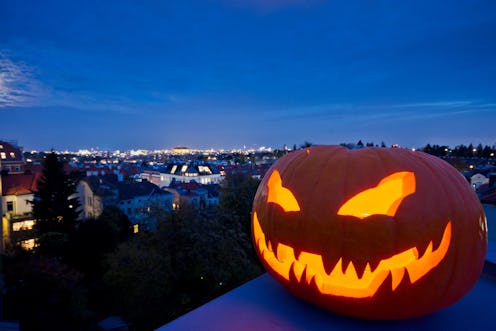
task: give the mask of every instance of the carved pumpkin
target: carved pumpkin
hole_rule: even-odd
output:
[[[370,148],[351,150],[338,146],[318,146],[293,152],[281,158],[271,167],[259,186],[254,201],[252,215],[252,234],[256,250],[267,271],[295,295],[325,308],[342,314],[371,319],[394,319],[414,317],[433,312],[454,303],[470,290],[480,276],[487,248],[487,226],[482,207],[472,189],[459,172],[443,160],[424,153],[401,149]]]

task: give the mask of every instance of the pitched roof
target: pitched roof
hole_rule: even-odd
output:
[[[115,185],[118,181],[117,176],[115,175],[105,175],[101,176],[91,176],[81,179],[88,184],[91,190],[95,195],[102,196],[114,195]]]
[[[9,174],[1,177],[2,183],[2,195],[18,195],[29,194],[33,193],[37,190],[37,186],[38,182],[41,177],[41,173],[32,173],[26,174],[22,173],[20,174]]]
[[[127,200],[132,199],[136,197],[145,196],[147,197],[153,195],[171,194],[162,190],[156,185],[146,181],[141,182],[119,182],[114,186],[118,189],[119,193],[119,200]]]
[[[153,195],[171,194],[162,190],[156,185],[147,181],[139,182],[118,181],[117,176],[115,175],[104,175],[102,176],[92,176],[81,179],[86,182],[87,182],[94,194],[101,196],[118,194],[118,200],[127,200],[143,196],[147,197]]]
[[[206,175],[219,174],[218,169],[215,167],[207,163],[189,162],[191,163],[170,163],[159,169],[160,172],[174,175],[183,176],[186,174],[196,174],[200,176]]]
[[[174,188],[186,190],[195,190],[201,188],[201,185],[195,181],[187,182],[180,182],[172,181],[169,187],[172,188]]]
[[[23,162],[23,155],[20,149],[10,143],[4,141],[0,141],[0,155],[1,161],[2,163],[19,162]]]

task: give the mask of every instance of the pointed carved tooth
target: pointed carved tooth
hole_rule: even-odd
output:
[[[395,269],[391,270],[392,280],[392,290],[394,291],[401,282],[405,273],[405,268],[397,268],[399,269]]]
[[[273,252],[277,260],[281,262],[283,261],[283,259],[279,257],[283,255],[283,249],[282,244],[281,246],[279,242],[276,242],[272,248],[273,248]]]
[[[349,264],[352,260],[350,258],[346,257],[345,256],[342,260],[342,270],[343,274],[346,274],[346,269],[348,268]]]
[[[367,263],[364,271],[362,277],[362,279],[367,279],[372,274],[371,267],[369,263]]]
[[[428,246],[423,256],[421,257],[428,256],[433,252],[433,243],[434,242],[430,241]]]
[[[293,273],[294,271],[295,276],[299,282],[301,281],[303,273],[305,269],[305,265],[297,261],[295,261],[292,265]]]
[[[272,247],[271,241],[269,240],[267,244],[267,247],[269,251],[274,252],[273,248]]]
[[[336,264],[330,275],[330,277],[339,277],[343,275],[342,268],[342,259],[340,258]]]
[[[306,272],[306,280],[307,284],[310,284],[312,279],[315,275],[316,274],[314,270],[313,270],[308,266],[307,265],[305,270]]]
[[[293,251],[295,258],[296,259],[298,260],[300,258],[301,250],[300,248],[294,248]]]
[[[365,265],[362,263],[355,263],[354,265],[356,272],[357,276],[359,280],[363,278],[363,276],[365,269],[366,265]]]
[[[415,257],[415,259],[418,259],[419,257],[419,253],[417,248],[415,246],[414,248],[413,246],[412,251]]]
[[[348,266],[345,273],[347,278],[349,278],[354,281],[358,281],[358,277],[354,266],[353,262],[350,262],[348,265]]]
[[[379,265],[379,263],[382,261],[378,260],[376,261],[369,262],[371,270],[371,272],[375,272],[375,271]]]

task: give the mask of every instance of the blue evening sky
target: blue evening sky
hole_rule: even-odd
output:
[[[365,141],[396,143],[410,147],[418,147],[430,143],[454,145],[471,143],[496,144],[496,1],[393,0],[389,1],[305,0],[126,0],[112,1],[0,0],[0,139],[16,140],[27,149],[78,149],[98,146],[105,149],[166,148],[182,145],[194,148],[219,148],[298,145],[306,141],[318,144]]]

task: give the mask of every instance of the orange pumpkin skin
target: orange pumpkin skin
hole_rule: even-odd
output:
[[[340,146],[317,146],[292,152],[278,160],[268,171],[257,190],[252,209],[252,234],[255,247],[261,261],[268,272],[294,295],[337,313],[368,319],[398,319],[415,317],[434,312],[455,303],[471,289],[481,274],[487,248],[487,226],[482,206],[469,184],[457,170],[441,159],[421,152],[402,149],[372,148],[349,150]]]

